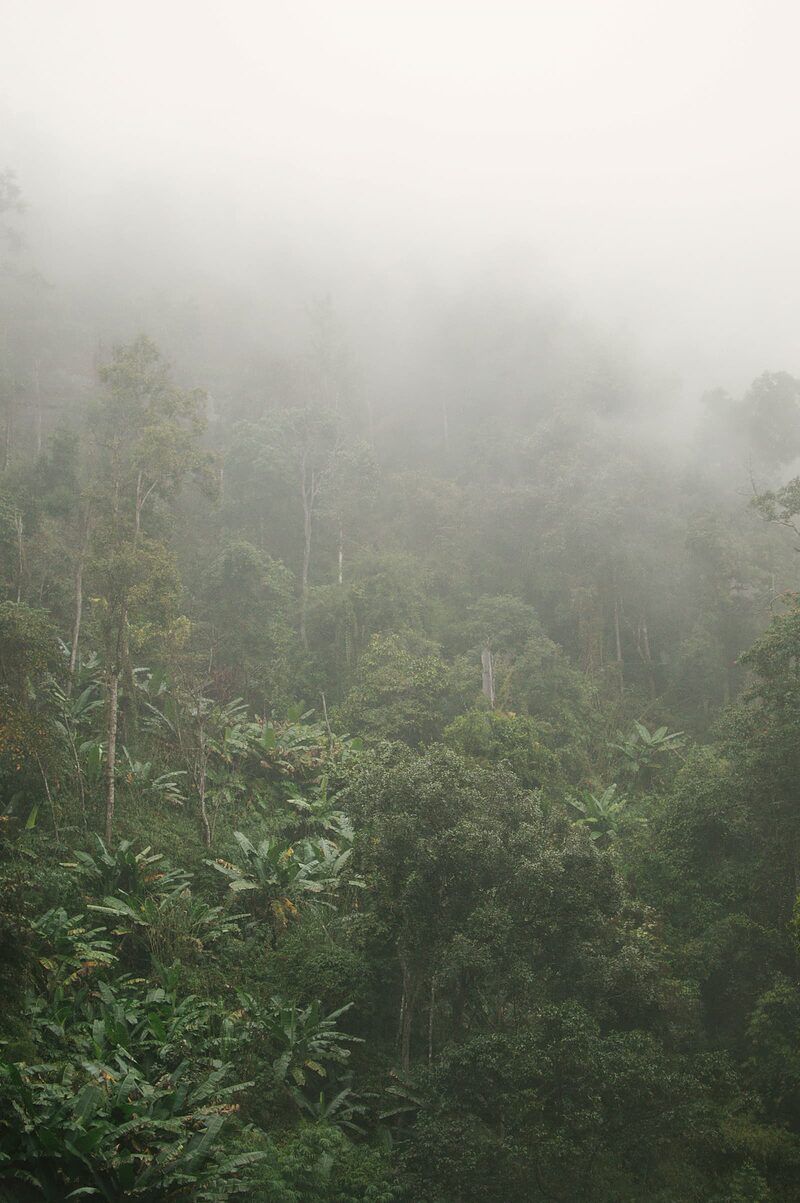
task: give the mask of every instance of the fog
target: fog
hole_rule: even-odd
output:
[[[80,1198],[333,1203],[800,1203],[800,157],[797,149],[799,0],[0,0],[0,1203]]]
[[[124,336],[145,325],[157,340],[203,349],[209,372],[242,343],[279,349],[302,342],[309,301],[329,295],[371,389],[391,390],[394,367],[452,307],[552,312],[620,350],[643,376],[643,404],[686,403],[718,384],[736,392],[764,369],[800,372],[800,315],[796,67],[800,14],[790,0],[746,1],[567,0],[557,4],[478,0],[354,0],[248,3],[3,0],[0,48],[0,165],[15,170],[29,208],[24,225],[33,256],[51,285],[87,317],[98,338]],[[458,370],[459,347],[440,371]]]

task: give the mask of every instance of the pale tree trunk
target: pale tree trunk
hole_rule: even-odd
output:
[[[326,701],[325,693],[321,692],[321,697],[324,720],[329,738],[332,740],[333,738],[332,730],[330,724]]]
[[[489,648],[484,648],[481,655],[482,673],[482,692],[489,702],[490,707],[494,709],[495,703],[494,658]]]
[[[303,497],[304,513],[304,539],[301,582],[300,636],[304,649],[308,650],[308,644],[306,624],[308,593],[308,583],[311,548],[311,512],[305,492]]]
[[[205,753],[201,752],[202,760],[200,771],[199,784],[200,810],[204,843],[205,847],[210,850],[212,841],[211,829],[208,817],[206,805],[206,774]]]
[[[73,626],[69,669],[70,677],[67,693],[71,693],[73,680],[76,669],[82,617],[82,607],[83,593],[82,588],[83,566],[83,557],[80,558],[76,571],[75,580],[75,610]]]
[[[340,520],[339,526],[338,547],[338,583],[341,587],[343,583],[343,528]]]
[[[116,665],[109,671],[107,683],[108,706],[107,723],[106,797],[105,824],[105,836],[106,844],[110,849],[112,842],[115,805],[115,775],[118,709],[119,670]]]
[[[139,471],[137,479],[137,487],[135,507],[135,521],[134,544],[138,543],[141,525],[141,517],[144,506],[159,482],[157,477],[145,490],[144,484],[143,471]]]
[[[200,817],[204,844],[207,849],[211,849],[212,839],[212,832],[207,807],[207,773],[209,756],[204,724],[201,718],[198,732],[197,755],[194,762],[194,769],[193,774],[197,789],[200,805]],[[179,745],[184,744],[180,727],[178,731]],[[201,712],[201,705],[198,705],[198,716]]]
[[[87,512],[83,539],[75,574],[75,607],[69,667],[69,680],[67,690],[68,696],[71,694],[77,663],[82,617],[83,592],[82,585],[84,564],[88,546],[90,523],[89,513]]]
[[[108,671],[107,683],[108,705],[108,739],[106,773],[106,839],[109,846],[112,840],[115,803],[115,777],[117,733],[119,713],[119,682],[128,659],[127,627],[128,601],[126,596],[121,605],[119,624],[116,633],[116,644],[112,663]],[[156,478],[146,489],[143,474],[140,470],[137,479],[136,496],[134,513],[135,525],[132,549],[137,549],[140,533],[142,509],[159,482]],[[119,480],[115,484],[115,513],[119,502]]]

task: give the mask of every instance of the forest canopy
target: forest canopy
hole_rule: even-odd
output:
[[[491,13],[481,4],[405,6],[378,32],[375,5],[266,5],[252,21],[213,4],[97,8],[82,0],[37,29],[21,10],[7,21],[20,62],[0,73],[28,99],[1,140],[0,236],[0,1203],[120,1202],[179,1203],[800,1203],[800,398],[788,232],[797,230],[793,191],[767,206],[767,182],[788,176],[782,137],[754,139],[758,112],[793,85],[796,38],[767,36],[748,16],[677,23],[654,58],[638,5],[577,5]]]

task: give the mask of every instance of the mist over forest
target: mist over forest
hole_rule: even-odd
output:
[[[292,1203],[785,1203],[800,1200],[800,321],[796,68],[800,17],[788,0],[694,3],[334,0],[131,3],[0,1],[0,1203],[75,1199]]]

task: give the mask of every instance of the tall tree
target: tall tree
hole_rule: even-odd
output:
[[[155,617],[160,624],[176,610],[178,578],[172,557],[158,533],[158,503],[172,499],[188,474],[208,482],[209,455],[198,446],[205,422],[205,394],[200,390],[184,390],[174,385],[167,365],[155,344],[143,335],[129,345],[115,348],[110,362],[100,369],[100,378],[107,392],[93,415],[94,508],[98,516],[92,532],[93,573],[101,610],[101,627],[106,663],[106,741],[105,833],[108,843],[113,839],[116,757],[120,683],[129,663],[131,623],[146,624]]]

